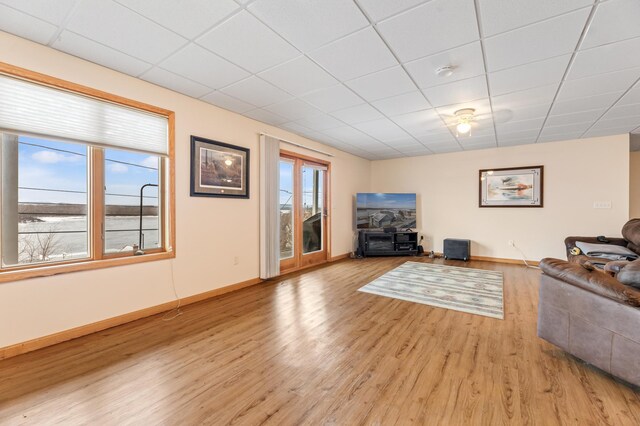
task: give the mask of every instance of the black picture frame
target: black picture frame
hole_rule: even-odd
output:
[[[194,197],[216,197],[250,199],[250,149],[209,139],[191,135],[191,159],[190,164],[191,170],[190,195]]]
[[[532,166],[503,168],[485,169],[479,171],[479,208],[544,208],[544,165]],[[497,194],[494,199],[491,199],[489,189],[490,185],[489,180],[495,180],[497,179],[501,180],[506,188],[498,188]],[[523,191],[522,197],[504,197],[500,198],[500,193],[513,194],[519,191]],[[517,182],[522,178],[531,180],[528,182]]]

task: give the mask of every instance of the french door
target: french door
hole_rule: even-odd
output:
[[[321,160],[281,150],[280,167],[280,265],[281,273],[303,268],[309,266],[326,262],[328,258],[328,224],[328,184],[330,164]]]

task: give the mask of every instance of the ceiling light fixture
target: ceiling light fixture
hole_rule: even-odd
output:
[[[223,162],[228,166],[231,166],[233,162],[231,159],[227,159]]]
[[[474,118],[475,109],[471,108],[467,108],[459,110],[454,113],[457,119],[456,130],[456,136],[470,134],[471,128],[471,123]]]
[[[452,75],[455,68],[455,66],[448,65],[435,69],[435,74],[440,77],[448,77]]]

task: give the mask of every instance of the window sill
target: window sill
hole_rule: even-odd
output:
[[[93,270],[126,265],[169,259],[175,258],[175,250],[156,253],[151,253],[135,256],[120,257],[97,260],[91,260],[79,261],[71,263],[63,263],[47,265],[42,265],[0,272],[0,283],[12,282],[32,278],[52,276],[65,273]]]

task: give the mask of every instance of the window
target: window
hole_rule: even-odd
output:
[[[160,160],[158,156],[108,149],[105,153],[105,218],[104,253],[115,253],[161,248],[161,231],[160,208],[158,190],[160,179]]]
[[[47,267],[55,267],[57,273],[167,258],[175,255],[173,240],[174,219],[172,194],[173,182],[172,133],[173,113],[59,80],[0,64],[0,163],[0,282],[48,274]]]

